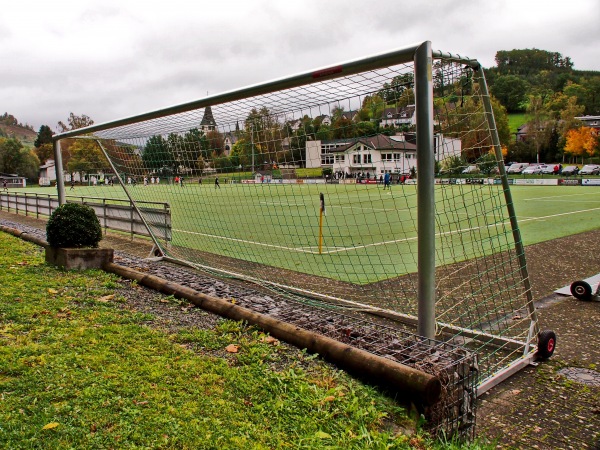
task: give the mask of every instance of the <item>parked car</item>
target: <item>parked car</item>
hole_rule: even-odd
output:
[[[512,164],[511,164],[507,171],[508,174],[520,174],[525,168],[529,166],[529,164],[527,163],[514,163]]]
[[[532,164],[522,169],[521,173],[525,175],[528,174],[537,174],[541,173],[542,167],[542,165],[536,164]]]
[[[565,176],[572,176],[577,175],[579,171],[579,167],[577,166],[566,166],[561,170],[561,174]]]
[[[546,164],[542,166],[541,171],[542,174],[557,174],[559,171],[559,164]]]
[[[479,173],[479,169],[477,165],[470,165],[461,172],[464,174],[474,174]]]
[[[584,165],[580,171],[579,172],[580,175],[599,175],[600,173],[600,165],[594,164],[587,164],[589,165]]]

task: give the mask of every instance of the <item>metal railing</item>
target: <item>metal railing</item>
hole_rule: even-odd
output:
[[[108,229],[130,233],[131,237],[135,235],[146,236],[151,236],[147,228],[130,200],[80,196],[67,196],[67,202],[84,204],[93,208],[105,233]],[[0,192],[0,210],[37,218],[50,216],[59,205],[58,195],[54,194]],[[171,211],[169,203],[161,202],[151,202],[137,201],[138,206],[147,216],[152,218],[153,233],[166,241],[171,241],[172,236]]]

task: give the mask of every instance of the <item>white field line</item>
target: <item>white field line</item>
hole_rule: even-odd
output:
[[[524,219],[529,219],[534,220],[539,218],[535,217],[525,216],[519,215],[518,218],[519,221],[524,221]],[[451,214],[463,215],[471,217],[473,217],[473,213],[461,212],[456,211]],[[490,217],[494,218],[497,216],[493,214],[485,214],[484,217]],[[478,214],[477,217],[481,217],[483,216]]]
[[[306,251],[302,249],[276,245],[236,238],[229,237],[197,232],[188,231],[179,229],[174,229],[174,231],[189,234],[224,240],[249,244],[266,247],[298,252],[301,253],[314,253],[316,252]]]
[[[598,208],[594,208],[569,212],[561,213],[550,215],[533,218],[524,219],[522,220],[518,219],[519,222],[526,222],[536,220],[544,220],[550,218],[563,216],[576,214],[595,211],[599,211],[600,207]]]
[[[302,207],[311,208],[316,206],[314,205],[308,205],[301,203],[276,202],[271,202],[261,201],[260,203],[261,205],[272,206],[296,207]],[[318,209],[318,206],[315,208]]]
[[[349,206],[343,206],[327,204],[326,208],[331,210],[336,209],[364,210],[376,212],[395,212],[393,211],[404,212],[409,211],[409,209],[382,208],[381,208]],[[320,206],[316,205],[297,204],[293,203],[279,202],[267,202],[263,201],[259,203],[262,205],[282,207],[305,207],[308,209],[313,209],[318,210]]]
[[[568,199],[562,200],[557,200],[554,198],[551,198],[547,199],[540,199],[536,201],[549,202],[557,202],[576,203],[600,203],[600,200],[566,200]]]
[[[522,199],[525,201],[533,201],[549,199],[554,199],[566,197],[580,196],[593,195],[598,196],[597,192],[591,192],[587,193],[567,194],[555,196],[536,197],[532,198],[528,198]]]
[[[299,253],[318,254],[316,251],[308,251],[303,248],[298,248],[269,244],[241,239],[183,230],[177,229],[173,230],[183,233],[190,234],[243,243],[297,252]],[[330,254],[343,252],[347,252],[355,250],[381,246],[391,244],[413,241],[417,240],[417,236],[413,237],[379,242],[357,246],[336,248],[335,250],[323,251],[322,254]],[[451,231],[440,232],[435,234],[436,238],[449,235],[458,234],[481,229],[494,227],[500,225],[509,225],[509,221],[498,223],[493,223],[489,225],[465,228]],[[596,211],[600,211],[600,208],[589,209],[562,213],[538,217],[534,217],[525,219],[519,219],[519,223],[540,220],[545,220],[551,218],[576,214]]]
[[[329,208],[334,209],[341,209],[360,210],[377,211],[392,212],[399,211],[397,212],[402,212],[409,211],[409,209],[401,209],[379,208],[369,208],[350,206],[341,206],[333,205]]]
[[[311,246],[307,247],[302,247],[301,250],[306,252],[309,253],[316,254],[319,252],[317,251],[312,251],[312,249],[318,249],[318,246]],[[327,246],[323,246],[323,249],[338,249],[342,247],[340,247],[332,246],[334,247]],[[331,253],[329,252],[325,251],[321,253]]]
[[[451,231],[436,233],[436,238],[448,235],[457,234],[487,228],[489,228],[500,225],[507,225],[511,223],[508,221],[501,223],[494,223],[484,226],[472,227]],[[418,239],[414,237],[397,240],[387,241],[370,244],[362,246],[349,247],[344,249],[336,250],[328,252],[326,253],[337,253],[343,251],[349,251],[361,248],[365,248],[379,246],[393,243],[397,243],[410,241]],[[600,210],[600,208],[594,208],[592,209],[582,210],[539,217],[535,217],[521,220],[518,222],[526,222],[538,220],[545,220],[550,218],[581,213]]]
[[[473,213],[456,211],[454,211],[447,214],[446,213],[447,216],[450,215],[454,214],[459,215],[463,215],[473,217],[474,215]],[[496,215],[494,214],[488,214],[480,215],[482,214],[477,214],[474,216],[480,217],[484,216],[485,217],[496,217]]]

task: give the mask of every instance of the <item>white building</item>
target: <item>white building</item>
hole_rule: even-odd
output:
[[[22,187],[26,187],[26,178],[13,174],[0,173],[0,190],[6,181],[7,188]]]
[[[416,125],[416,105],[409,105],[404,107],[399,107],[387,108],[383,111],[380,124],[381,127],[387,127],[392,126],[399,127],[404,126],[411,127]]]
[[[236,132],[227,132],[224,136],[224,148],[223,146],[225,156],[230,156],[233,147],[238,140],[238,133]]]
[[[597,129],[600,129],[600,116],[595,116],[587,115],[589,116],[585,116],[575,117],[575,119],[582,121],[584,124],[584,126]]]
[[[320,141],[306,141],[306,168],[331,168],[334,173],[340,172],[347,175],[367,174],[378,177],[384,173],[407,174],[417,166],[416,145],[416,138],[414,132],[392,136],[380,134],[369,137],[354,138]],[[437,133],[434,137],[434,149],[436,160],[440,162],[451,156],[460,156],[462,148],[461,140],[452,138],[447,138]]]
[[[52,159],[47,159],[44,164],[39,167],[39,186],[50,186],[52,181],[56,181],[56,174],[55,161]]]

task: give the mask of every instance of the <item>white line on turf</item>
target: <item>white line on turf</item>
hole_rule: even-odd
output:
[[[526,198],[522,200],[527,201],[533,201],[549,199],[555,199],[564,197],[583,196],[589,195],[593,195],[597,196],[599,194],[596,192],[587,192],[583,193],[567,194],[555,196],[546,196],[542,197]]]
[[[573,199],[558,200],[555,198],[549,198],[545,199],[539,199],[535,201],[548,202],[556,202],[575,203],[600,203],[600,200],[571,200]]]
[[[244,243],[249,244],[271,248],[294,251],[304,253],[313,253],[315,252],[305,251],[301,248],[296,248],[270,244],[242,239],[216,235],[209,234],[178,229],[173,230],[182,233],[195,235],[236,242]]]
[[[348,206],[332,205],[331,204],[327,205],[327,209],[339,209],[362,210],[375,211],[392,212],[396,211],[401,212],[409,211],[409,209],[382,208],[378,208],[370,207],[368,208],[364,207],[352,206]],[[292,203],[280,202],[260,202],[260,204],[268,206],[300,207],[313,208],[318,209],[317,205],[296,204]]]
[[[580,210],[550,215],[519,220],[519,222],[526,222],[536,220],[544,220],[550,218],[563,216],[582,213],[595,211],[599,211],[600,209],[600,208],[592,208],[590,209]]]
[[[386,241],[363,245],[343,248],[322,253],[336,253],[364,248],[375,247],[383,245],[412,241],[417,240],[416,236],[397,240]],[[507,225],[511,223],[507,221],[508,222],[494,223],[483,226],[465,228],[457,230],[436,233],[436,238],[449,235],[458,234],[481,229],[502,225]],[[554,217],[588,212],[600,210],[600,208],[594,208],[592,209],[582,210],[539,217],[535,217],[519,220],[519,222],[526,222],[538,220],[545,220]]]
[[[242,239],[208,234],[177,229],[174,229],[174,231],[219,239],[279,249],[311,254],[319,254],[315,251],[308,251],[301,248],[290,247],[264,243]],[[338,253],[398,243],[413,241],[417,240],[417,236],[406,238],[348,247],[339,247],[334,250],[324,251],[321,254],[329,254]],[[455,234],[459,234],[486,228],[503,225],[507,225],[511,222],[506,222],[492,223],[484,226],[472,227],[438,233],[436,233],[436,238]],[[593,208],[591,209],[581,210],[556,214],[538,217],[533,217],[525,219],[519,219],[520,223],[540,220],[544,220],[555,217],[564,216],[600,210],[600,208]]]

